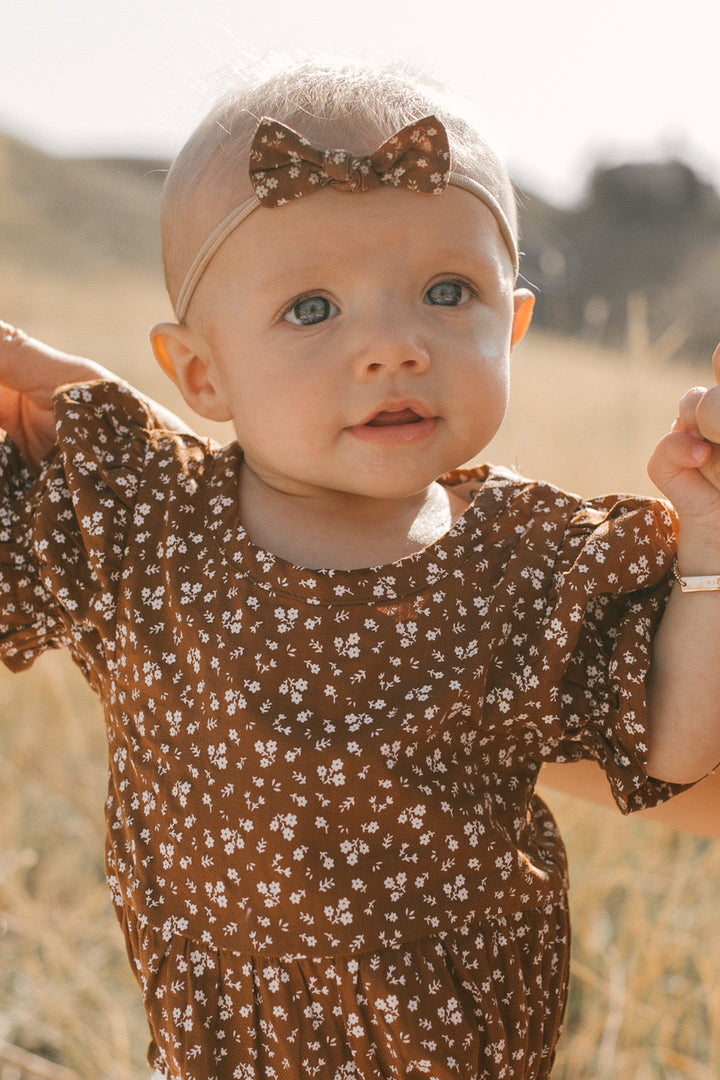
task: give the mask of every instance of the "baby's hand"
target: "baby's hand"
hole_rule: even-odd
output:
[[[659,443],[649,462],[648,471],[652,480],[674,505],[680,516],[689,526],[698,525],[701,530],[720,530],[720,384],[708,389],[696,387],[688,391],[680,401],[679,414],[670,431]],[[720,383],[720,345],[713,356],[716,379]]]
[[[87,359],[63,353],[29,337],[21,331],[0,321],[0,427],[6,431],[31,466],[36,467],[55,442],[55,423],[52,408],[52,401],[55,390],[63,384],[114,377],[103,368]]]

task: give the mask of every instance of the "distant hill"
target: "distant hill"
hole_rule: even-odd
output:
[[[536,323],[557,333],[578,335],[601,344],[658,343],[658,351],[709,355],[720,338],[720,199],[716,191],[679,160],[596,168],[583,199],[574,209],[559,209],[527,192],[521,196],[521,245],[524,252],[523,273],[538,293]],[[159,196],[167,162],[125,159],[71,160],[53,158],[10,137],[0,135],[0,262],[24,273],[61,276],[65,282],[92,278],[109,266],[121,266],[161,275],[158,221]]]
[[[68,160],[51,157],[8,136],[0,136],[0,257],[4,265],[12,262],[23,268],[57,272],[67,277],[83,277],[94,272],[99,266],[119,263],[161,272],[158,220],[159,195],[168,162],[112,160]]]

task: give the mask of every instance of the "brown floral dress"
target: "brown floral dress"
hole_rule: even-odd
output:
[[[551,815],[533,791],[542,762],[593,758],[602,765],[623,811],[663,800],[673,789],[645,777],[645,681],[651,636],[666,599],[675,527],[665,504],[649,500],[604,498],[593,503],[498,468],[458,472],[443,480],[472,501],[465,515],[440,542],[391,566],[350,572],[299,570],[250,543],[238,518],[239,450],[167,431],[128,388],[103,383],[68,390],[57,396],[58,444],[38,481],[29,477],[8,441],[1,448],[7,490],[0,517],[1,655],[11,669],[26,667],[45,647],[67,647],[104,703],[108,732],[107,870],[112,896],[144,998],[151,1032],[150,1063],[173,1080],[247,1080],[251,1078],[533,1080],[549,1076],[567,989],[568,931],[565,854]]]

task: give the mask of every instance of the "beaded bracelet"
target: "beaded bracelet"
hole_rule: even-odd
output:
[[[682,591],[690,593],[697,592],[715,591],[720,590],[720,575],[696,576],[682,576],[679,571],[677,560],[673,562],[672,572],[675,579],[680,585]]]

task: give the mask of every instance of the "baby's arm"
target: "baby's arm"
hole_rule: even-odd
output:
[[[6,431],[29,465],[37,468],[55,442],[55,422],[52,405],[54,394],[59,387],[70,383],[87,382],[99,379],[121,382],[112,372],[87,359],[62,352],[32,338],[6,323],[0,321],[0,428]],[[175,415],[153,402],[153,409],[169,429],[181,431],[189,429]]]
[[[713,838],[720,839],[720,771],[712,774],[691,788],[658,807],[642,811],[637,815],[674,828]],[[585,799],[617,812],[617,807],[605,774],[595,762],[586,760],[581,762],[544,765],[540,777],[539,784],[565,794]]]
[[[691,782],[708,773],[720,760],[720,591],[685,592],[676,583],[653,644],[653,658],[648,684],[648,702],[650,723],[648,773],[656,778],[680,783]],[[660,441],[649,463],[650,477],[676,508],[679,517],[678,566],[682,577],[720,575],[720,385],[706,391],[700,388],[689,391],[680,403],[680,415],[671,432]],[[720,346],[713,357],[716,377],[720,379]]]
[[[31,338],[21,331],[0,321],[0,428],[6,431],[30,466],[37,466],[55,442],[55,424],[52,407],[54,391],[63,384],[113,377],[106,369],[86,359],[61,352]]]

